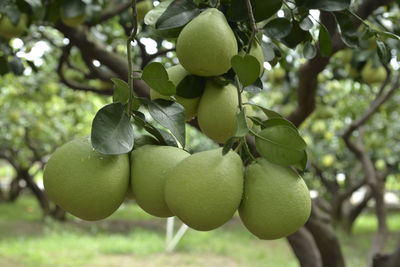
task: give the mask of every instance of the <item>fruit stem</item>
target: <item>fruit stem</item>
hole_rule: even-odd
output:
[[[244,145],[245,151],[249,156],[251,161],[255,161],[256,160],[252,153],[251,152],[247,143],[246,138],[247,137],[243,137],[242,140],[242,141]]]
[[[128,68],[128,84],[129,92],[128,111],[128,115],[131,116],[132,112],[133,99],[134,95],[133,80],[133,68],[131,50],[131,44],[135,38],[137,33],[138,28],[137,13],[136,4],[136,0],[132,0],[132,8],[133,24],[133,28],[129,37],[128,36],[127,44],[127,48]]]
[[[248,15],[250,19],[252,30],[252,32],[249,39],[249,43],[247,49],[246,54],[249,54],[252,46],[253,41],[258,30],[255,20],[254,15],[252,10],[252,6],[250,0],[246,0],[246,3],[248,11]]]
[[[238,96],[238,106],[240,111],[242,111],[243,107],[242,99],[241,94],[241,88],[238,76],[236,74],[235,76],[235,80]]]

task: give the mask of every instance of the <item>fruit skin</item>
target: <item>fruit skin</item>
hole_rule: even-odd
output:
[[[180,104],[185,108],[186,116],[186,121],[192,120],[196,115],[200,97],[192,98],[186,98],[174,95],[176,102]],[[178,64],[167,69],[167,71],[169,78],[176,87],[189,73],[181,66],[183,65]],[[156,99],[162,99],[174,101],[174,99],[168,96],[165,96],[150,88],[150,96],[151,100]],[[187,90],[191,90],[188,87]]]
[[[48,196],[58,205],[70,213],[82,219],[90,221],[103,219],[109,216],[120,206],[124,199],[129,185],[129,174],[130,166],[127,154],[115,155],[104,155],[99,153],[92,148],[89,137],[73,140],[59,148],[53,153],[45,168],[43,178],[45,190]]]
[[[189,156],[189,153],[179,148],[168,146],[162,146],[146,145],[134,150],[131,154],[131,187],[136,201],[141,208],[152,215],[160,217],[169,217],[174,215],[169,209],[165,202],[164,195],[164,188],[167,175],[178,163]]]
[[[153,4],[152,1],[148,0],[143,1],[139,2],[136,4],[137,14],[138,21],[143,21],[144,18],[147,13],[153,8]]]
[[[0,19],[0,36],[2,36],[8,39],[21,36],[25,30],[26,29],[27,21],[28,19],[26,14],[21,14],[20,18],[17,25],[14,25],[6,15],[3,15]]]
[[[256,163],[251,164],[246,168],[243,198],[239,208],[239,214],[243,223],[248,230],[261,239],[265,239],[269,240],[284,237],[294,232],[302,226],[308,220],[311,210],[311,201],[308,189],[304,181],[298,174],[288,167],[284,167],[273,164],[262,158],[258,158]]]
[[[198,120],[199,126],[202,132],[211,139],[218,143],[225,143],[234,134],[236,121],[236,115],[238,111],[238,96],[236,87],[231,84],[225,86],[221,86],[211,81],[207,81],[204,92],[200,100],[198,111]],[[246,115],[253,115],[250,106],[246,106]],[[247,121],[250,128],[252,125],[252,121],[248,119]],[[243,103],[247,102],[244,96],[243,98]]]
[[[370,59],[364,67],[361,72],[361,77],[364,82],[371,85],[374,84],[379,84],[385,81],[387,74],[385,69],[382,65],[376,68],[373,67],[373,63]]]
[[[165,190],[165,198],[168,206],[172,212],[191,228],[202,231],[206,231],[214,229],[226,223],[233,215],[239,206],[242,195],[243,187],[243,167],[241,159],[235,152],[231,151],[222,157],[222,148],[213,150],[200,152],[192,155],[181,161],[169,174],[166,181]]]
[[[234,34],[222,12],[214,8],[209,8],[195,18],[184,27],[178,37],[176,48],[177,56],[180,62],[187,71],[198,76],[216,76],[226,73],[231,67],[231,58],[238,53],[238,49],[236,39]]]

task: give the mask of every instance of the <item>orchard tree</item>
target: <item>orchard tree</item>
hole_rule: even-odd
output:
[[[190,124],[223,147],[219,155],[199,153],[182,160],[176,168],[177,176],[166,183],[167,205],[173,213],[195,229],[208,230],[225,221],[231,214],[218,221],[205,223],[188,216],[175,191],[183,182],[180,173],[185,173],[212,158],[222,156],[236,161],[232,147],[240,156],[240,163],[226,165],[225,170],[241,164],[247,165],[246,180],[260,181],[258,188],[268,188],[268,180],[251,167],[257,156],[260,167],[281,174],[283,169],[295,168],[301,173],[308,170],[317,177],[329,196],[315,199],[307,224],[287,238],[302,266],[345,266],[344,259],[330,219],[341,220],[343,203],[361,186],[367,185],[369,189],[365,203],[374,198],[379,230],[372,244],[368,264],[376,266],[396,266],[400,252],[396,251],[390,256],[378,256],[387,236],[384,196],[386,177],[396,170],[396,155],[381,156],[381,146],[370,154],[364,141],[372,143],[376,117],[383,114],[387,103],[392,106],[384,116],[396,116],[394,95],[399,81],[396,71],[398,67],[398,1],[359,1],[335,0],[270,1],[252,0],[203,1],[181,0],[156,2],[146,1],[19,1],[3,0],[2,5],[0,30],[2,53],[0,57],[0,74],[26,75],[30,72],[40,73],[42,68],[19,53],[28,51],[33,44],[43,41],[58,52],[58,62],[54,69],[62,83],[75,91],[94,92],[103,95],[112,95],[112,102],[99,110],[93,120],[91,131],[91,146],[102,156],[123,158],[128,152],[139,153],[141,145],[148,144],[186,148],[186,123]],[[240,215],[247,228],[261,238],[274,238],[291,233],[291,228],[281,235],[274,236],[267,232],[276,226],[260,230],[250,222],[266,221],[248,214],[248,202],[242,201]],[[355,177],[341,188],[335,180],[326,178],[336,157],[340,158],[341,169],[348,173],[354,168]],[[306,152],[306,144],[297,129],[304,122],[304,131],[323,136],[321,142],[309,142],[310,158]],[[318,145],[336,139],[329,152],[321,155]],[[240,199],[236,191],[233,198],[236,202],[224,207],[234,212]],[[296,228],[305,222],[299,213],[292,216]],[[326,120],[330,120],[338,132],[333,134],[326,131]],[[93,213],[88,219],[104,217],[114,210],[113,205],[105,214]],[[394,136],[395,128],[376,125],[381,129],[390,128],[388,138]],[[306,179],[309,185],[318,184],[317,178]],[[383,160],[385,166],[375,167],[375,160]],[[19,47],[11,40],[16,37],[23,43]],[[245,184],[245,196],[254,190]],[[74,151],[74,145],[69,145],[66,151]],[[88,143],[82,142],[77,145],[85,147]],[[273,192],[265,192],[266,196],[272,196]],[[307,214],[306,203],[302,207]],[[316,113],[309,117],[316,107]]]

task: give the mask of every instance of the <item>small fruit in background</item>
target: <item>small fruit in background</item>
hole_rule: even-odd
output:
[[[322,161],[323,166],[328,167],[332,166],[335,161],[335,157],[331,154],[327,154],[323,156]]]
[[[28,19],[27,15],[22,13],[20,16],[18,23],[15,26],[8,17],[7,15],[2,15],[0,19],[0,36],[4,37],[8,39],[9,39],[21,36],[24,32],[26,28]]]
[[[139,2],[136,4],[137,14],[137,18],[139,22],[143,21],[143,20],[145,16],[153,7],[153,2],[150,0],[147,0]]]

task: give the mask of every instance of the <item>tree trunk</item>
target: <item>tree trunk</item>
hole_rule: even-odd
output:
[[[21,186],[19,184],[20,181],[20,177],[16,176],[10,183],[10,188],[8,194],[7,201],[9,202],[13,202],[17,199],[20,194],[20,193],[22,190]]]
[[[353,226],[355,222],[358,217],[366,207],[368,203],[372,198],[372,193],[369,189],[364,197],[362,201],[355,206],[351,206],[348,211],[344,213],[343,220],[342,218],[341,224],[346,233],[351,234]],[[349,202],[348,205],[352,205]]]
[[[378,230],[375,235],[372,242],[368,258],[369,262],[369,266],[373,267],[373,258],[382,251],[387,239],[388,234],[388,230],[386,216],[386,211],[384,199],[384,194],[385,190],[382,181],[378,181],[374,186],[373,190],[373,194],[375,201],[375,212],[377,217],[378,223]]]
[[[31,190],[34,195],[39,203],[42,209],[44,216],[46,216],[50,214],[50,208],[48,199],[46,195],[37,185],[33,180],[27,169],[26,171],[25,169],[20,171],[21,176],[26,182],[27,183],[27,187]]]
[[[385,255],[379,254],[375,255],[373,259],[373,267],[396,267],[400,266],[400,235],[399,238],[398,243],[396,248],[392,254]]]
[[[322,263],[321,256],[313,238],[310,232],[304,227],[301,227],[298,231],[291,235],[287,237],[287,239],[292,249],[298,260],[301,267],[322,267]]]
[[[312,212],[310,218],[306,224],[306,228],[309,230],[312,235],[319,250],[322,260],[322,265],[325,267],[344,267],[345,263],[343,255],[341,249],[340,244],[333,229],[331,225],[320,219],[319,212],[317,208],[313,205]]]

